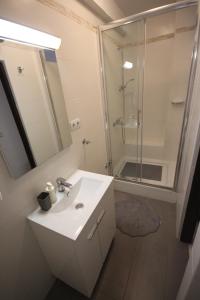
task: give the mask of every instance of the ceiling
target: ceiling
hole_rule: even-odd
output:
[[[134,14],[151,9],[157,7],[173,3],[178,1],[172,0],[114,0],[117,5],[121,10],[124,14],[126,16],[128,16]]]

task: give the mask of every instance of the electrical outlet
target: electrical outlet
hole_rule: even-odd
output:
[[[70,126],[71,130],[76,130],[80,128],[80,119],[79,118],[75,118],[77,119],[72,119],[74,120],[70,121]]]

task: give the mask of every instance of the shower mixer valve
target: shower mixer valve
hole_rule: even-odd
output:
[[[118,126],[116,125],[123,126],[124,126],[124,121],[122,117],[120,117],[116,119],[113,123],[113,127]]]

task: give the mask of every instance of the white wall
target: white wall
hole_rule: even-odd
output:
[[[99,20],[77,2],[73,0],[68,0],[67,5],[74,14],[60,13],[36,1],[0,1],[0,17],[27,25],[62,37],[62,46],[58,53],[58,61],[69,118],[80,117],[81,121],[81,129],[73,133],[73,145],[37,168],[17,180],[13,180],[9,175],[2,159],[0,159],[0,190],[3,196],[3,201],[0,201],[0,237],[1,241],[0,260],[0,299],[13,300],[20,300],[24,299],[35,300],[43,299],[52,282],[50,272],[37,243],[26,221],[26,216],[37,206],[35,197],[43,188],[46,181],[52,180],[54,182],[57,176],[67,176],[80,166],[84,167],[82,140],[84,136],[93,142],[87,147],[90,147],[93,170],[99,172],[104,172],[105,156],[105,139],[103,127],[103,117],[101,108],[100,83],[98,60],[97,33],[91,24],[99,24]]]

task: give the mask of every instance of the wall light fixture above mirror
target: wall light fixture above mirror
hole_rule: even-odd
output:
[[[6,20],[0,19],[0,39],[16,42],[14,43],[20,43],[32,46],[49,49],[55,50],[59,49],[59,48],[61,44],[61,39],[52,35],[33,29],[29,27],[14,23]]]

